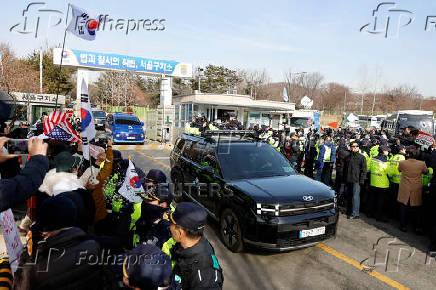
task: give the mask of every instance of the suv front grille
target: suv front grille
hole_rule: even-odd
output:
[[[332,200],[324,200],[326,201],[316,202],[311,202],[298,204],[288,205],[281,205],[280,207],[280,211],[279,216],[289,216],[305,214],[320,212],[332,209],[334,209],[334,201]]]

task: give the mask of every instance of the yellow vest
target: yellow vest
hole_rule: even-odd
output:
[[[400,154],[395,154],[389,161],[389,175],[391,178],[391,180],[393,183],[400,184],[401,180],[402,173],[398,171],[399,163],[399,162],[405,160],[405,156],[404,156]]]
[[[131,218],[130,229],[131,231],[136,231],[136,222],[141,216],[141,202],[134,204],[134,210],[132,214],[131,213]],[[133,247],[135,247],[139,244],[140,240],[139,235],[138,235],[134,232],[133,237]]]
[[[370,178],[370,185],[374,187],[381,188],[389,188],[389,180],[387,175],[389,163],[388,162],[384,162],[380,160],[376,159],[372,159],[371,161],[370,170],[371,175]]]
[[[332,151],[330,147],[325,145],[324,144],[325,152],[324,150],[323,162],[330,162],[331,158],[331,151]]]

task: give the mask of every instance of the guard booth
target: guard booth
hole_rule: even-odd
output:
[[[193,78],[193,69],[192,64],[180,62],[172,60],[164,60],[113,54],[71,49],[66,49],[62,52],[62,48],[53,48],[53,63],[59,65],[62,58],[62,65],[77,68],[77,100],[81,100],[80,99],[82,81],[83,79],[89,88],[89,71],[128,71],[153,76],[157,76],[161,78],[160,91],[160,103],[157,114],[150,114],[145,121],[146,135],[147,139],[159,140],[163,141],[164,135],[171,135],[171,131],[174,112],[174,108],[172,105],[172,77],[185,78]],[[92,103],[93,96],[89,96]],[[166,130],[165,134],[162,130]]]
[[[157,111],[148,111],[146,115],[145,123],[146,137],[147,139],[152,140],[157,140],[158,138],[158,115]]]
[[[6,103],[12,105],[14,108],[13,114],[18,110],[23,112],[20,118],[16,121],[26,121],[30,124],[34,124],[41,116],[43,112],[49,114],[56,109],[56,94],[37,94],[17,92],[12,92],[0,91],[0,99]],[[65,104],[65,95],[58,95],[58,108],[63,108]]]

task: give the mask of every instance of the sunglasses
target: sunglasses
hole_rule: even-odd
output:
[[[353,145],[350,147],[359,148],[359,146],[355,145]]]

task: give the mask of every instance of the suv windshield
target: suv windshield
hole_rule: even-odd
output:
[[[103,111],[92,111],[93,116],[94,118],[105,119],[106,117],[106,113]]]
[[[306,128],[310,127],[312,123],[310,118],[308,117],[291,117],[290,120],[290,126],[295,127],[300,127]]]
[[[141,124],[139,120],[140,119],[126,118],[116,118],[115,120],[115,124],[120,125],[140,126]]]
[[[233,180],[238,179],[255,178],[259,178],[277,176],[285,176],[295,174],[295,172],[286,158],[275,149],[269,145],[262,143],[261,142],[259,147],[257,144],[223,144],[218,146],[218,153],[217,155],[220,166],[224,178]]]

